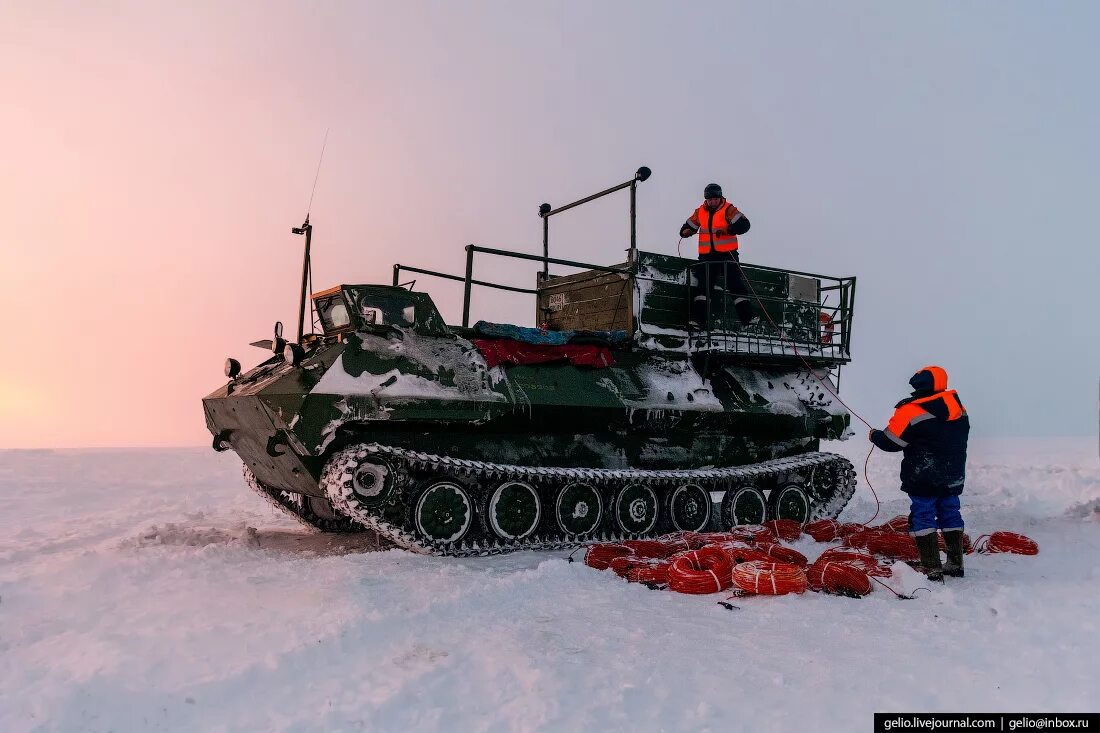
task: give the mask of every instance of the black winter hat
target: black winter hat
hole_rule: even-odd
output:
[[[716,183],[709,183],[704,190],[704,199],[711,198],[722,198],[723,194],[721,186]]]
[[[924,368],[913,375],[909,382],[913,389],[913,396],[926,396],[947,389],[948,376],[945,370],[941,367],[933,365]]]
[[[925,396],[933,393],[933,378],[930,372],[925,371],[921,371],[912,376],[909,383],[913,390],[913,396]]]

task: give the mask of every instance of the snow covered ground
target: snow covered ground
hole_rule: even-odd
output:
[[[1020,530],[1040,542],[1040,556],[970,556],[967,577],[903,602],[880,589],[864,600],[824,596],[738,599],[736,612],[717,606],[715,597],[689,597],[646,589],[565,560],[565,552],[462,561],[418,557],[398,551],[374,552],[360,540],[307,533],[245,490],[234,455],[195,450],[0,452],[0,489],[6,499],[0,517],[0,731],[592,731],[869,730],[874,711],[1097,711],[1100,673],[1100,466],[1095,439],[973,441],[964,512],[972,536],[994,529]],[[896,486],[896,457],[875,453],[870,476],[883,500],[880,521],[907,510]],[[875,508],[862,486],[843,518],[866,521]],[[865,441],[827,446],[848,454],[862,471]],[[823,547],[806,540],[795,547],[813,555]]]

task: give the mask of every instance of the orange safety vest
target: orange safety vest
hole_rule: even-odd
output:
[[[935,417],[920,407],[921,404],[942,398],[948,410],[947,422],[951,422],[958,419],[967,414],[957,398],[955,389],[936,392],[932,395],[912,400],[898,407],[888,424],[886,430],[888,436],[904,446],[902,435],[909,426]],[[946,385],[946,371],[939,369],[942,374],[942,383]],[[940,383],[940,375],[933,371],[937,387]]]
[[[710,254],[713,246],[714,251],[722,253],[735,251],[739,248],[737,236],[726,231],[732,218],[737,216],[738,212],[737,208],[728,202],[724,202],[716,211],[712,212],[702,205],[697,209],[695,216],[699,223],[698,242],[698,255]]]

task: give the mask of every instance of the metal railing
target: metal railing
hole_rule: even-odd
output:
[[[835,278],[812,273],[741,263],[731,260],[724,262],[694,262],[683,269],[683,282],[687,291],[687,312],[691,315],[694,298],[705,294],[705,319],[698,329],[687,328],[695,349],[764,355],[797,355],[847,361],[850,355],[851,330],[856,277]],[[818,298],[814,301],[800,300],[791,296],[778,297],[761,293],[761,284],[753,285],[750,276],[755,272],[771,272],[810,278],[818,282]],[[740,324],[738,314],[731,304],[735,297],[747,297],[756,318],[752,324]],[[738,269],[746,285],[743,293],[735,291],[733,278]],[[791,315],[800,315],[803,322],[791,321]],[[829,305],[828,300],[834,294],[837,302]],[[639,329],[645,334],[644,324],[639,320]],[[716,269],[722,274],[720,280],[716,275]],[[731,319],[739,322],[731,327]],[[716,322],[721,328],[711,328]]]
[[[831,361],[849,360],[856,277],[836,278],[817,274],[756,265],[741,265],[732,261],[722,263],[692,262],[682,270],[677,282],[685,287],[688,298],[684,314],[691,313],[692,301],[697,294],[706,294],[705,321],[700,329],[693,329],[685,322],[685,333],[693,350],[749,354],[761,356],[800,356]],[[393,284],[398,287],[402,272],[416,273],[464,283],[462,327],[469,328],[474,286],[538,296],[539,290],[475,279],[475,255],[480,254],[550,264],[606,273],[620,273],[633,276],[635,294],[638,281],[665,282],[669,280],[644,274],[636,261],[625,267],[607,266],[559,258],[552,258],[470,244],[466,246],[466,272],[463,276],[399,264],[393,265]],[[752,274],[768,272],[812,278],[818,284],[818,300],[802,300],[786,295],[782,297],[761,293],[765,286],[762,281],[753,286]],[[757,321],[747,326],[732,322],[736,315],[731,300],[738,294],[729,288],[734,267],[741,267],[742,276],[749,282],[744,297],[749,298]],[[655,336],[638,312],[636,316],[638,331],[644,336]],[[715,265],[721,265],[723,288],[716,288]]]
[[[538,289],[525,288],[474,279],[474,254],[480,253],[508,258],[540,262],[544,264],[544,273],[548,273],[549,264],[573,267],[588,270],[629,274],[635,271],[633,266],[625,268],[605,266],[546,256],[540,256],[468,244],[466,248],[466,277],[398,264],[393,265],[393,286],[400,286],[400,272],[409,272],[423,274],[464,283],[462,327],[469,328],[472,291],[474,285],[513,292],[538,295]],[[544,282],[549,275],[543,275]]]
[[[634,261],[637,250],[636,234],[637,190],[637,183],[647,181],[652,173],[651,169],[645,166],[640,166],[631,179],[599,192],[562,206],[554,208],[548,203],[541,204],[538,211],[540,217],[543,221],[543,279],[549,278],[548,265],[550,261],[549,254],[549,220],[551,216],[558,214],[626,188],[630,188],[630,246],[628,252],[628,260]]]

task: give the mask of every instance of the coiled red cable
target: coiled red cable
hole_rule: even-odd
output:
[[[661,559],[630,556],[614,557],[609,564],[609,568],[619,576],[631,582],[667,584],[668,580],[668,568],[671,563]]]
[[[614,558],[627,556],[633,554],[630,548],[620,544],[598,544],[590,547],[585,554],[584,561],[585,565],[600,570],[607,569]]]
[[[823,561],[819,559],[809,566],[806,573],[808,584],[811,590],[838,594],[863,596],[869,594],[873,589],[871,580],[867,572],[854,564],[847,562],[827,559]]]
[[[833,519],[825,519],[807,523],[803,528],[804,533],[809,535],[815,540],[819,542],[828,542],[836,540],[840,535],[838,535],[840,523]]]
[[[625,577],[627,571],[632,568],[642,563],[645,560],[632,555],[620,556],[612,558],[608,563],[608,569],[621,577]]]
[[[718,547],[724,551],[729,557],[732,563],[736,564],[753,561],[770,561],[773,559],[767,554],[760,550],[758,546],[748,544],[738,541],[719,543],[713,546]]]
[[[699,533],[691,532],[684,535],[690,549],[700,549],[708,545],[712,544],[736,541],[743,541],[743,536],[739,533],[731,531],[732,532],[711,532]]]
[[[831,561],[848,563],[859,567],[870,576],[886,577],[891,574],[890,569],[881,565],[878,559],[872,554],[842,547],[835,547],[827,550],[821,554],[815,562],[827,562]]]
[[[765,522],[764,526],[769,529],[779,538],[786,541],[796,541],[802,536],[802,526],[799,522],[788,519],[776,519]]]
[[[806,567],[808,563],[806,556],[796,550],[777,544],[761,543],[755,546],[755,549],[770,558],[777,561],[797,565],[801,567]]]
[[[995,531],[989,535],[980,537],[975,544],[976,552],[985,554],[1000,553],[1008,553],[1024,555],[1036,555],[1039,551],[1038,544],[1030,538],[1021,534],[1005,531]]]
[[[898,515],[876,528],[878,529],[898,533],[907,533],[909,526],[909,518],[905,515]]]
[[[727,532],[719,533],[709,533],[699,536],[710,538],[712,542],[720,542],[737,541],[753,543],[758,542],[775,542],[778,538],[773,530],[763,525],[740,525],[734,527]]]
[[[621,545],[630,549],[636,557],[647,558],[667,558],[676,552],[687,548],[678,548],[672,543],[659,538],[654,540],[627,540],[620,543]]]
[[[732,571],[733,584],[746,593],[766,595],[782,595],[790,593],[804,593],[808,586],[808,581],[804,570],[799,566],[787,563],[751,561],[735,565]]]
[[[709,546],[701,549],[684,553],[674,557],[668,570],[668,586],[674,591],[690,594],[707,594],[722,591],[732,584],[731,572],[733,568],[732,560],[722,549],[714,546]]]
[[[634,582],[652,584],[667,585],[669,576],[670,562],[658,562],[650,565],[639,565],[630,569],[626,572],[625,577],[629,582]]]
[[[889,532],[885,532],[870,538],[866,546],[869,551],[875,554],[884,556],[894,559],[906,561],[919,561],[919,551],[915,539],[906,534],[901,534]]]
[[[873,539],[881,536],[885,534],[882,530],[874,529],[864,529],[853,533],[844,538],[844,545],[855,548],[867,548],[869,542]]]
[[[855,532],[865,529],[864,525],[856,523],[841,523],[834,519],[825,519],[807,523],[803,528],[803,532],[819,542],[829,542],[841,539]]]

